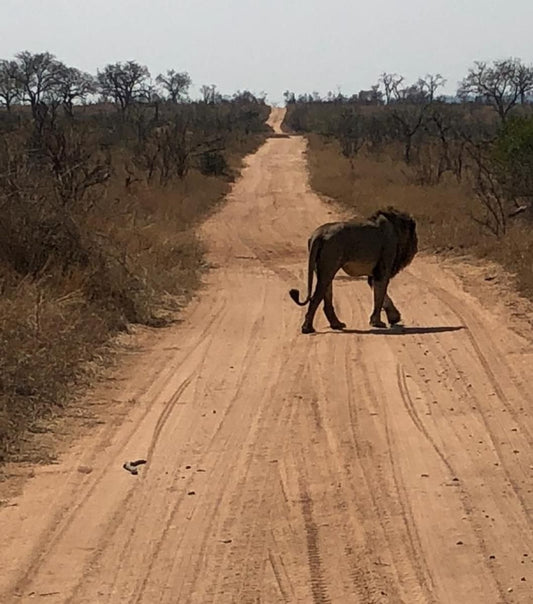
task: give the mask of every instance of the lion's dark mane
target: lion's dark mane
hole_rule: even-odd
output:
[[[399,272],[410,264],[418,250],[418,240],[416,230],[416,223],[413,217],[390,206],[386,208],[378,210],[368,218],[368,222],[377,222],[380,217],[384,217],[392,224],[398,236],[399,241],[396,255],[392,269],[391,278],[398,274]]]

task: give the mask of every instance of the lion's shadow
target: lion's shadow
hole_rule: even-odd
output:
[[[467,329],[462,325],[457,326],[427,326],[429,327],[417,326],[412,327],[398,326],[384,329],[370,328],[365,330],[357,329],[346,329],[337,331],[334,333],[343,334],[374,335],[395,336],[407,335],[430,334],[452,332]],[[332,333],[330,331],[321,333]]]

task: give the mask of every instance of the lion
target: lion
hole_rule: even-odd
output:
[[[319,305],[324,299],[324,311],[332,329],[341,330],[347,326],[337,318],[333,305],[333,293],[332,282],[337,272],[341,269],[352,277],[367,277],[374,296],[374,305],[370,320],[370,325],[377,328],[386,328],[386,324],[381,320],[381,310],[384,309],[390,326],[395,325],[401,321],[400,313],[387,293],[389,280],[410,264],[418,250],[418,241],[415,221],[411,216],[392,207],[377,211],[364,222],[351,221],[327,223],[317,228],[308,240],[309,257],[308,266],[308,294],[306,299],[300,302],[300,295],[298,289],[291,289],[289,293],[294,302],[301,306],[309,305],[302,327],[302,333],[314,333],[313,318]],[[313,271],[316,271],[317,281],[315,290],[312,295]]]

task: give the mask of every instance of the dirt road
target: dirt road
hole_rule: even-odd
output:
[[[320,223],[332,219],[332,210],[307,187],[304,138],[272,138],[250,159],[227,204],[204,227],[213,266],[201,295],[186,311],[183,322],[148,341],[123,376],[100,392],[104,405],[125,404],[129,410],[122,422],[110,421],[95,429],[56,465],[39,468],[22,495],[0,510],[0,602],[65,603],[360,603],[468,603],[533,602],[533,422],[531,418],[533,347],[461,289],[460,282],[432,261],[419,258],[390,288],[408,327],[402,334],[367,330],[372,298],[365,282],[336,279],[335,294],[339,317],[352,329],[344,333],[330,332],[321,311],[317,315],[317,335],[301,336],[302,311],[289,300],[288,288],[304,286],[307,234]],[[121,468],[125,460],[147,458],[136,477]],[[282,112],[274,110],[271,120],[277,127]]]

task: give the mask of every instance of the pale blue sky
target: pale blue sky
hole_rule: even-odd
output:
[[[106,63],[134,59],[148,66],[154,76],[168,68],[188,71],[196,87],[214,82],[224,94],[247,88],[255,92],[266,91],[270,101],[280,101],[285,89],[303,92],[336,90],[338,85],[346,95],[369,87],[383,71],[402,73],[409,81],[427,73],[440,73],[448,79],[447,92],[454,92],[457,84],[474,60],[519,57],[527,63],[533,62],[533,0],[368,0],[364,2],[344,0],[82,0],[0,0],[0,58],[7,58],[19,50],[49,51],[68,64],[93,73]]]

